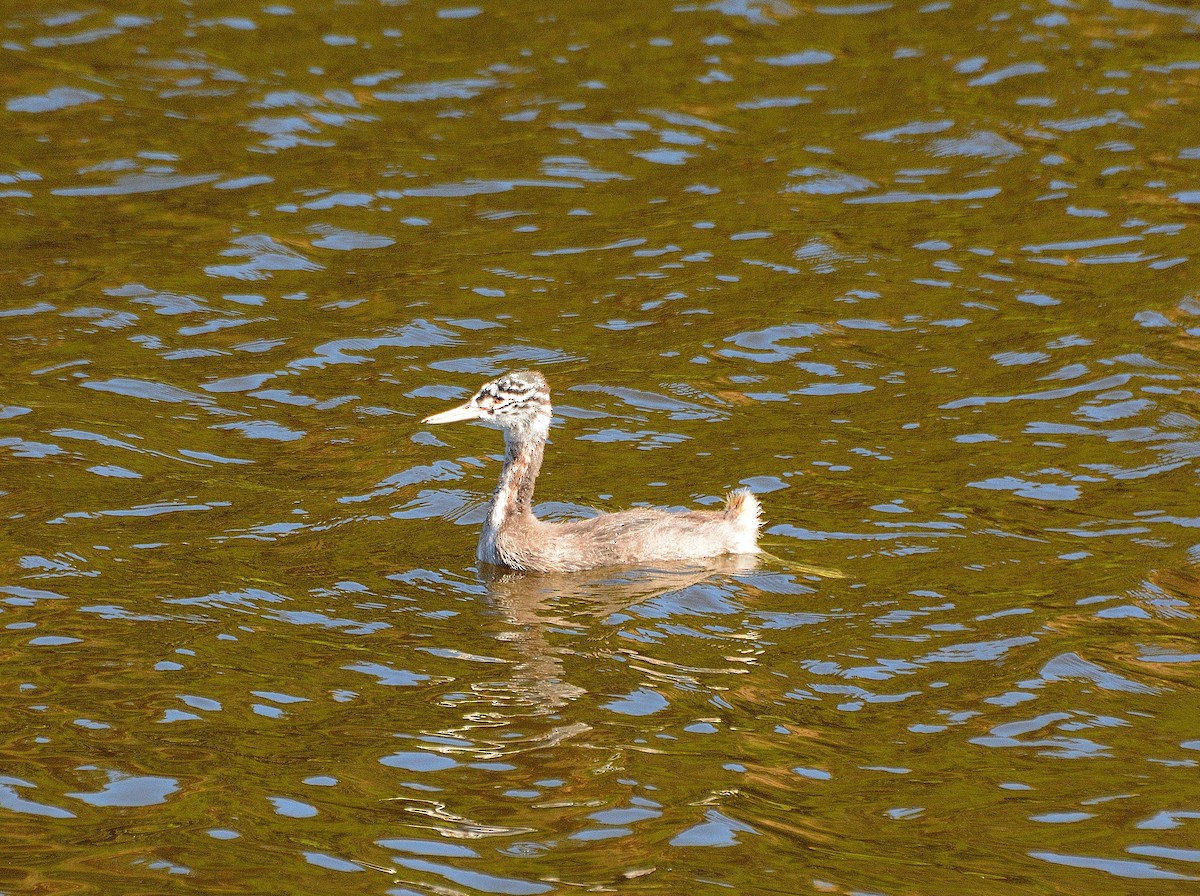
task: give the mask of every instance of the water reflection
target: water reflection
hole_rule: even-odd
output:
[[[485,565],[483,574],[492,603],[506,624],[513,627],[494,636],[515,646],[523,659],[512,668],[512,678],[487,695],[497,707],[508,705],[513,697],[520,705],[540,714],[557,712],[568,702],[587,693],[584,688],[566,679],[563,656],[580,657],[579,648],[554,647],[549,638],[550,631],[585,636],[588,629],[598,624],[612,625],[631,618],[639,604],[657,602],[686,607],[688,589],[715,580],[717,589],[722,578],[752,572],[759,563],[753,555],[714,558],[702,565],[672,564],[652,569],[564,575],[553,574],[527,575]]]

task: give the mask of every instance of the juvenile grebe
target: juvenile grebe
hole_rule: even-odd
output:
[[[479,542],[476,558],[481,562],[523,571],[549,572],[713,557],[726,554],[757,554],[757,539],[761,510],[758,500],[747,489],[729,493],[723,510],[674,512],[638,508],[576,521],[546,522],[537,519],[532,510],[535,481],[541,466],[551,419],[550,393],[543,375],[533,370],[515,371],[488,382],[464,405],[424,418],[423,424],[438,424],[479,419],[499,426],[504,432],[506,450],[504,463]]]

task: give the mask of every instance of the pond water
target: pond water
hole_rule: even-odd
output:
[[[191,2],[9,2],[0,17],[3,392],[0,396],[1,893],[475,894],[624,893],[1110,894],[1195,892],[1200,876],[1200,576],[1197,213],[1200,208],[1200,11],[1170,0],[804,4],[789,0],[645,3]],[[762,499],[768,557],[691,568],[615,570],[561,577],[482,577],[472,557],[482,515],[499,469],[500,434],[483,426],[421,427],[499,371],[536,366],[551,382],[557,414],[537,502],[552,519],[641,504],[699,508],[744,484]]]

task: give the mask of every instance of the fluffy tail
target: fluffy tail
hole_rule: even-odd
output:
[[[762,509],[758,499],[747,489],[740,489],[727,494],[725,516],[736,525],[737,537],[737,546],[736,553],[754,553],[758,551],[757,541],[759,528],[761,523]]]

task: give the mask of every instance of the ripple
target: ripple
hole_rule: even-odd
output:
[[[463,845],[432,840],[403,838],[377,840],[375,844],[382,848],[417,855],[437,856],[447,858],[478,858],[479,854],[476,850]]]
[[[0,776],[0,809],[23,814],[28,814],[61,819],[68,819],[77,817],[74,813],[60,807],[45,804],[24,798],[18,794],[17,788],[35,789],[36,785],[18,778],[6,776]]]
[[[792,183],[785,187],[785,192],[818,195],[838,195],[859,192],[877,188],[877,184],[865,178],[846,173],[841,173],[817,167],[807,167],[790,173],[791,177],[805,178],[800,183]]]
[[[468,870],[420,859],[398,857],[394,860],[403,867],[437,875],[455,884],[488,893],[506,894],[506,896],[532,896],[553,891],[554,887],[548,884],[536,883],[515,878],[504,877],[483,872]]]
[[[1002,192],[1000,187],[988,187],[956,193],[945,193],[893,191],[873,196],[859,197],[843,200],[847,204],[899,204],[925,202],[936,203],[955,201],[970,201],[994,198]]]
[[[635,716],[646,716],[660,712],[668,708],[670,703],[662,694],[654,690],[646,688],[642,688],[603,704],[602,708],[622,715]]]
[[[1159,689],[1134,681],[1112,672],[1086,660],[1074,653],[1066,653],[1056,657],[1046,664],[1039,673],[1041,678],[1048,682],[1072,679],[1081,679],[1093,682],[1100,688],[1131,693],[1151,694],[1160,693]]]
[[[232,242],[232,247],[221,252],[222,256],[247,257],[247,261],[237,264],[210,265],[203,270],[211,277],[228,277],[241,280],[258,280],[269,279],[274,271],[323,271],[323,266],[306,257],[297,250],[285,246],[266,234],[255,234],[235,238]]]
[[[415,197],[456,198],[509,192],[521,188],[581,189],[582,184],[564,180],[534,179],[516,179],[490,180],[470,179],[463,182],[438,184],[433,186],[408,188],[396,194],[391,191],[381,191],[380,195],[391,198],[395,196]]]
[[[6,102],[7,111],[33,113],[52,112],[98,102],[106,98],[102,95],[82,89],[67,87],[58,87],[50,90],[46,94],[13,98]]]
[[[1060,501],[1075,501],[1082,495],[1078,486],[1036,482],[1025,480],[1012,476],[1003,476],[967,483],[970,487],[983,489],[1012,491],[1016,496],[1037,500]]]
[[[368,869],[355,862],[323,853],[309,851],[303,853],[305,860],[310,864],[326,870],[347,873],[361,872]]]
[[[832,61],[836,58],[832,53],[822,50],[808,50],[772,57],[760,57],[758,61],[772,66],[787,67],[807,66],[824,64]]]
[[[380,764],[391,767],[409,771],[428,772],[443,771],[457,766],[458,762],[449,756],[421,751],[402,751],[379,759]]]
[[[1029,856],[1048,862],[1079,868],[1101,871],[1111,876],[1122,878],[1167,880],[1200,880],[1199,878],[1186,875],[1160,868],[1152,863],[1131,860],[1072,855],[1050,852],[1032,851]]]
[[[106,808],[129,807],[141,807],[165,803],[169,797],[179,789],[177,780],[166,777],[133,775],[113,770],[105,772],[109,780],[100,791],[67,793],[66,795],[94,806]],[[100,771],[92,766],[81,766],[79,771]]]
[[[409,84],[391,90],[374,92],[375,98],[382,101],[401,103],[415,103],[446,99],[468,100],[498,86],[498,81],[492,78],[460,78]]]
[[[361,249],[373,249],[384,248],[395,244],[395,240],[385,236],[341,229],[325,225],[314,225],[309,231],[321,235],[316,239],[312,240],[312,245],[321,248],[343,251],[351,251]]]
[[[213,398],[159,382],[126,378],[114,378],[102,381],[89,380],[82,383],[84,388],[158,402],[192,404],[217,411]]]
[[[356,664],[343,667],[348,671],[354,671],[373,676],[377,679],[377,683],[382,686],[394,687],[396,686],[411,687],[430,680],[430,676],[411,672],[406,670],[397,670],[375,663],[361,662]]]
[[[215,181],[221,178],[220,174],[181,175],[176,174],[143,173],[139,174],[122,175],[111,184],[81,187],[56,188],[51,191],[56,196],[119,196],[175,190]]]
[[[927,121],[914,121],[888,129],[866,133],[861,138],[865,140],[893,143],[898,142],[900,138],[918,136],[941,132],[952,128],[956,122],[948,119]]]
[[[1016,77],[1044,73],[1048,71],[1046,66],[1038,62],[1024,62],[1010,65],[971,79],[968,83],[969,87],[993,86],[1003,81]]]
[[[738,835],[745,833],[757,835],[760,833],[754,827],[734,819],[716,809],[709,809],[704,812],[705,821],[697,824],[677,834],[670,842],[671,847],[733,847],[740,842]]]
[[[930,149],[934,157],[959,156],[976,158],[1009,160],[1023,154],[1025,150],[1019,145],[993,132],[985,131],[978,131],[962,138],[951,138],[932,141]]]

